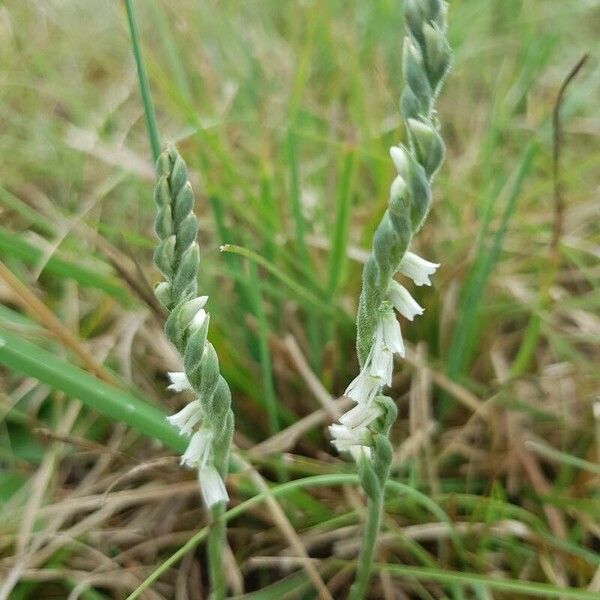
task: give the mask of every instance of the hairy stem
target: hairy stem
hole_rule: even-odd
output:
[[[222,502],[211,508],[211,513],[213,520],[210,526],[207,543],[208,557],[208,564],[212,594],[211,595],[211,600],[223,600],[225,597],[225,580],[223,564],[223,556],[226,540],[226,525],[222,515],[225,513],[225,506]]]

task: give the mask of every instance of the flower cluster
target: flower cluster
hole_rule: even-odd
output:
[[[229,498],[222,478],[214,466],[213,447],[214,435],[210,428],[201,426],[204,417],[201,397],[187,404],[184,408],[175,414],[167,417],[168,422],[178,429],[180,434],[190,438],[188,446],[180,461],[182,465],[198,470],[198,477],[201,493],[205,503],[209,507],[221,502],[227,502]],[[186,308],[191,309],[193,316],[190,321],[188,328],[189,335],[199,332],[208,321],[208,313],[203,309],[209,297],[203,296],[187,302]],[[177,392],[193,391],[193,387],[184,372],[169,372],[170,384],[167,389]]]
[[[400,326],[393,309],[411,322],[417,315],[423,314],[424,310],[415,300],[404,286],[392,279],[387,291],[386,299],[380,307],[371,350],[359,375],[350,383],[345,393],[356,405],[339,418],[339,422],[330,426],[332,443],[339,452],[349,452],[358,463],[362,456],[371,457],[371,443],[372,437],[370,427],[382,414],[382,409],[376,400],[384,386],[391,386],[393,369],[393,355],[397,354],[403,357],[405,352]],[[429,278],[440,265],[427,261],[415,254],[407,251],[400,264],[399,272],[412,279],[417,286],[432,285]]]

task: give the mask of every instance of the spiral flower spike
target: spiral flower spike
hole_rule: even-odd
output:
[[[209,508],[217,504],[226,502],[228,498],[224,483],[233,433],[233,417],[229,387],[220,373],[218,359],[214,348],[207,338],[209,316],[204,309],[208,298],[204,296],[197,297],[197,277],[199,265],[199,250],[196,240],[198,229],[197,220],[193,212],[194,198],[185,163],[174,147],[170,146],[157,160],[157,179],[154,196],[157,212],[154,228],[159,239],[154,256],[155,263],[164,276],[164,280],[155,287],[155,294],[169,313],[165,328],[166,335],[183,358],[184,372],[170,373],[171,389],[178,391],[189,389],[198,397],[178,413],[168,418],[181,434],[190,437],[189,446],[182,458],[182,464],[197,469],[202,497]]]
[[[410,278],[418,286],[431,284],[430,279],[440,265],[425,260],[408,250],[412,237],[422,226],[430,207],[432,181],[444,158],[444,147],[435,110],[435,102],[450,67],[451,53],[446,36],[447,3],[441,0],[405,0],[404,13],[406,28],[403,51],[403,72],[405,85],[401,98],[400,107],[407,133],[408,144],[391,147],[390,154],[398,174],[391,186],[388,206],[375,232],[371,252],[364,266],[357,318],[357,352],[361,369],[359,374],[346,390],[346,395],[357,404],[330,428],[333,444],[341,452],[347,451],[357,461],[361,483],[368,498],[368,508],[356,579],[350,593],[351,600],[363,598],[367,589],[375,544],[382,513],[384,489],[393,455],[388,433],[396,417],[395,402],[382,393],[383,388],[391,384],[394,353],[404,357],[404,346],[399,324],[394,310],[411,321],[424,312],[405,287],[393,279],[398,273]]]

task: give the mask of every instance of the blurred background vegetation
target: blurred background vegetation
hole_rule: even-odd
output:
[[[410,349],[393,386],[401,415],[394,430],[394,479],[426,494],[439,510],[433,514],[411,495],[389,497],[379,562],[430,569],[430,576],[399,574],[384,568],[373,581],[372,598],[482,598],[561,597],[559,587],[579,588],[582,598],[600,594],[600,403],[600,348],[600,233],[599,0],[453,0],[449,15],[449,34],[456,61],[437,108],[449,152],[437,180],[431,216],[413,244],[422,256],[442,264],[432,287],[414,291],[427,313],[403,329]],[[165,411],[174,411],[182,400],[166,392],[165,372],[178,364],[161,334],[161,315],[153,300],[153,170],[123,4],[112,0],[6,0],[0,7],[0,364],[0,577],[11,598],[123,598],[206,522],[192,474],[179,469],[170,450],[92,409],[84,396],[86,371]],[[211,337],[234,395],[238,448],[270,483],[316,474],[351,472],[351,466],[329,452],[326,426],[356,368],[353,326],[363,258],[384,208],[394,171],[387,149],[404,138],[397,102],[401,88],[402,1],[252,0],[137,1],[141,38],[163,141],[174,141],[190,167],[197,198],[202,258],[201,292],[210,295]],[[356,490],[331,486],[298,491],[279,502],[335,597],[342,597],[351,577],[363,506]],[[269,511],[258,505],[230,524],[232,595],[256,598],[315,595]],[[201,546],[164,574],[145,596],[149,598],[202,598],[204,559]],[[559,187],[553,173],[553,113],[562,81],[587,51],[591,56],[566,92],[561,108]],[[229,486],[234,505],[255,493],[244,472],[231,475]],[[443,575],[465,571],[484,578],[456,582]],[[498,590],[493,578],[514,579],[515,589]],[[240,246],[244,255],[218,251],[221,244]],[[547,585],[536,592],[519,580]]]

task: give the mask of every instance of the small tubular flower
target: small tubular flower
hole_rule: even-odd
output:
[[[171,382],[167,389],[171,391],[180,392],[188,390],[192,390],[192,387],[184,372],[169,372],[168,375],[170,382]]]
[[[200,429],[193,435],[185,452],[181,458],[180,463],[190,468],[201,468],[208,464],[210,456],[213,437],[212,433],[205,429]]]
[[[385,346],[389,349],[390,352],[399,354],[401,357],[405,357],[405,349],[399,323],[391,307],[383,309],[378,326],[381,331]]]
[[[356,428],[352,428],[339,424],[334,424],[328,427],[332,438],[332,443],[339,452],[349,452],[352,446],[368,446],[370,442],[370,434],[367,428],[363,427]]]
[[[346,390],[345,395],[356,403],[363,403],[370,402],[375,396],[381,385],[380,380],[376,377],[372,376],[368,368],[364,368],[359,374],[350,384]]]
[[[430,262],[411,252],[406,252],[399,265],[399,271],[406,276],[412,279],[417,286],[425,285],[430,286],[431,284],[429,277],[435,273],[440,265],[435,263]]]
[[[229,497],[225,485],[222,478],[214,467],[209,465],[199,469],[198,476],[200,491],[205,504],[209,508],[220,503],[228,503]]]
[[[394,280],[392,280],[388,288],[387,295],[389,300],[398,312],[407,319],[411,321],[418,315],[422,315],[425,309],[419,305],[411,295],[406,288]]]
[[[376,403],[370,402],[372,403],[359,403],[339,418],[339,422],[343,425],[349,428],[356,428],[367,427],[381,415],[381,410]]]
[[[168,422],[172,425],[178,428],[181,435],[191,435],[194,427],[199,423],[202,417],[202,411],[200,403],[197,401],[189,403],[181,410],[173,415],[167,417]]]
[[[393,367],[393,354],[389,347],[385,343],[383,327],[379,322],[376,332],[376,336],[371,356],[370,367],[370,375],[380,380],[380,385],[384,384],[390,386],[392,377]]]

